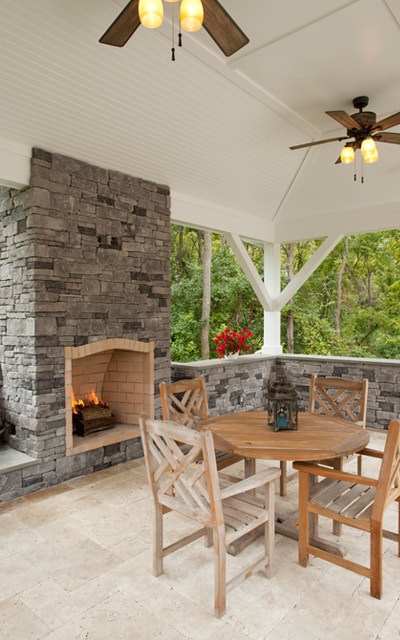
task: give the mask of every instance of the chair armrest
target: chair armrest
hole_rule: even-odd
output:
[[[242,493],[246,492],[266,484],[277,479],[280,475],[280,468],[269,468],[236,482],[232,485],[221,489],[221,498],[223,499]]]
[[[373,487],[378,485],[377,479],[372,478],[351,473],[328,467],[323,466],[319,464],[315,464],[304,462],[294,462],[293,467],[300,472],[304,472],[313,475],[345,481],[353,483],[361,484]]]

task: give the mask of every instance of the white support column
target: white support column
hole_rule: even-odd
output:
[[[272,299],[275,300],[279,297],[280,291],[280,244],[274,243],[275,244],[267,243],[264,246],[264,284],[268,290]],[[275,309],[268,311],[264,309],[264,341],[262,349],[262,353],[268,355],[278,355],[282,353],[281,338],[280,332],[281,326],[280,309]]]

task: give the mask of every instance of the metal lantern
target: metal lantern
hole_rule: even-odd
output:
[[[281,375],[278,379],[269,386],[268,393],[268,424],[273,426],[274,431],[287,430],[298,430],[298,396],[293,386],[289,383],[285,377]]]

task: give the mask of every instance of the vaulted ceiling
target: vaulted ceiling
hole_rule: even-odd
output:
[[[356,165],[334,165],[343,145],[342,141],[294,151],[288,146],[345,134],[345,129],[324,113],[328,110],[342,110],[353,114],[352,98],[362,95],[370,96],[369,110],[376,111],[379,120],[400,110],[400,0],[219,0],[248,36],[251,43],[227,59],[204,30],[192,35],[184,34],[183,48],[176,51],[176,62],[171,62],[171,3],[166,3],[166,19],[158,31],[140,27],[122,49],[97,42],[128,0],[0,0],[0,184],[11,184],[15,159],[27,155],[32,146],[38,147],[171,186],[172,219],[191,225],[235,233],[257,240],[279,242],[400,227],[400,145],[378,143],[380,158],[376,164],[361,166],[359,151]],[[400,126],[389,130],[400,133]]]

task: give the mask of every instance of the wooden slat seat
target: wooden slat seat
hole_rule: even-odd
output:
[[[173,422],[149,419],[142,415],[139,420],[148,478],[154,501],[153,542],[153,574],[159,576],[163,571],[163,558],[204,535],[207,546],[214,543],[214,581],[215,587],[214,604],[216,617],[224,615],[226,608],[226,593],[256,572],[262,570],[270,577],[272,569],[274,548],[274,482],[279,476],[279,469],[266,469],[241,481],[218,473],[212,432],[204,428],[200,430],[185,429]],[[264,526],[264,543],[262,553],[248,562],[244,568],[228,581],[226,577],[227,547],[240,538],[250,534],[260,526]],[[165,547],[163,540],[163,517],[172,511],[176,511],[202,526]],[[256,489],[263,487],[263,493],[256,495]]]

